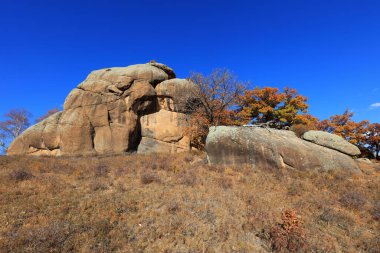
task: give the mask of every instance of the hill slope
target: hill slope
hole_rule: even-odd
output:
[[[283,170],[253,170],[248,167],[219,167],[206,165],[204,154],[184,154],[180,155],[139,155],[104,157],[70,158],[0,157],[0,252],[270,252],[274,251],[295,252],[380,252],[379,226],[380,212],[380,171],[370,168],[361,174],[349,174],[343,171],[326,172]]]

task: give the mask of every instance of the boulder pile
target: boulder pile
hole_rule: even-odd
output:
[[[186,113],[186,99],[192,99],[196,85],[185,79],[178,79],[171,68],[163,64],[152,61],[146,64],[139,64],[126,67],[118,67],[102,69],[91,72],[85,80],[69,93],[65,101],[63,111],[57,113],[31,127],[13,141],[8,150],[7,155],[20,155],[24,154],[39,155],[82,155],[120,153],[135,151],[139,153],[166,152],[172,153],[190,150],[190,140],[185,133],[188,117]]]

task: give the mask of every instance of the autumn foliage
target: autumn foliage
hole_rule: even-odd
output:
[[[296,120],[302,122],[307,119],[300,118],[300,114],[306,113],[308,108],[307,101],[307,97],[298,94],[296,90],[291,88],[285,88],[282,93],[278,88],[267,87],[261,88],[257,87],[252,90],[245,90],[243,95],[239,97],[238,103],[239,109],[239,116],[243,124],[254,123],[262,123],[271,122],[271,126],[278,128],[283,128],[287,126],[290,126],[296,122]]]
[[[203,149],[208,132],[210,126],[225,125],[244,125],[248,124],[259,125],[265,124],[266,126],[279,129],[290,129],[296,132],[297,135],[301,137],[303,133],[309,130],[320,130],[339,135],[360,148],[363,156],[368,157],[374,156],[379,159],[380,147],[380,123],[375,123],[371,124],[368,120],[357,122],[352,119],[354,113],[348,110],[342,114],[338,114],[322,121],[308,113],[308,98],[298,93],[296,89],[287,87],[282,92],[279,88],[271,87],[256,87],[253,89],[247,89],[247,82],[240,81],[228,69],[216,69],[210,75],[206,76],[200,73],[193,73],[190,78],[198,87],[193,95],[198,98],[190,106],[191,110],[189,110],[191,115],[190,124],[188,131],[192,138],[192,145],[199,149]]]
[[[277,252],[307,252],[309,251],[307,243],[306,238],[305,232],[303,228],[303,222],[294,210],[287,210],[282,213],[281,218],[282,222],[273,227],[270,232],[270,237],[272,245],[272,249]]]
[[[347,109],[343,114],[339,114],[332,116],[328,119],[321,121],[318,125],[318,129],[325,131],[341,136],[349,142],[359,147],[361,150],[363,156],[371,158],[373,156],[379,160],[380,146],[380,123],[375,123],[371,124],[368,120],[364,120],[359,122],[353,120],[354,113]]]
[[[365,133],[369,123],[370,122],[366,121],[356,122],[352,120],[354,113],[347,110],[343,113],[344,114],[331,116],[330,118],[321,122],[319,129],[330,132],[340,136],[344,138],[351,143],[357,145],[362,145],[365,140]]]

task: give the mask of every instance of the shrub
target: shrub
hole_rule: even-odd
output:
[[[95,172],[95,177],[106,177],[108,174],[109,170],[107,166],[104,165],[100,165],[96,167]]]
[[[293,196],[301,196],[304,191],[305,191],[305,187],[303,182],[301,181],[293,181],[289,186],[287,189],[288,193],[288,195]]]
[[[223,176],[219,178],[218,182],[219,186],[225,190],[230,189],[233,187],[233,182],[231,178],[224,176]]]
[[[146,172],[142,174],[140,180],[142,184],[149,184],[154,182],[159,183],[161,182],[160,177],[159,179],[158,175],[154,174],[151,172]]]
[[[197,176],[195,172],[191,170],[192,171],[187,171],[179,174],[179,180],[180,184],[187,185],[185,186],[190,186],[192,187],[196,185],[197,181]]]
[[[272,247],[273,250],[277,252],[307,252],[308,246],[306,239],[305,233],[302,224],[302,222],[297,215],[295,211],[287,210],[282,213],[282,222],[274,226],[270,231],[269,235]]]
[[[347,192],[341,196],[340,200],[339,200],[341,204],[347,208],[354,209],[359,209],[366,203],[365,198],[363,195],[358,192],[354,191],[349,191],[351,192]]]
[[[330,225],[334,225],[348,231],[354,222],[351,218],[348,217],[343,214],[336,211],[330,208],[325,208],[321,214],[318,217],[320,222]]]
[[[290,130],[294,132],[296,135],[296,136],[301,138],[304,133],[308,131],[313,129],[313,128],[307,125],[301,124],[296,124],[292,126],[291,126]]]
[[[223,173],[225,169],[224,167],[219,165],[220,166],[210,164],[206,166],[207,169],[211,171],[219,173]]]
[[[70,248],[70,243],[67,239],[71,236],[73,231],[70,231],[70,224],[67,222],[58,221],[54,220],[55,221],[50,221],[47,225],[38,227],[30,227],[27,229],[21,229],[13,233],[12,237],[13,240],[6,241],[4,240],[0,247],[1,252],[65,252],[65,247]]]
[[[376,235],[371,239],[362,243],[359,247],[364,251],[361,252],[376,253],[380,253],[380,234]]]
[[[92,191],[104,190],[108,189],[108,187],[106,183],[104,182],[103,182],[96,180],[97,181],[93,181],[90,185],[91,186],[89,186]]]
[[[380,220],[380,204],[378,201],[375,205],[374,203],[374,206],[371,213],[372,213],[373,218],[376,220]]]
[[[31,173],[23,169],[20,169],[13,171],[9,174],[9,178],[14,181],[22,181],[31,179],[34,176]]]

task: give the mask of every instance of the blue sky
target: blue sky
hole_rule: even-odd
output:
[[[358,0],[301,1],[294,0],[174,1],[157,1],[67,0],[63,1],[39,0],[2,0],[0,11],[0,115],[12,108],[27,108],[36,118],[54,107],[62,105],[67,94],[83,80],[91,70],[107,67],[144,63],[154,59],[173,67],[179,77],[187,77],[190,71],[208,73],[217,67],[225,67],[230,69],[243,80],[250,80],[253,86],[293,87],[309,98],[310,113],[322,119],[341,112],[348,108],[354,111],[356,120],[368,119],[374,122],[380,122],[380,1]]]

